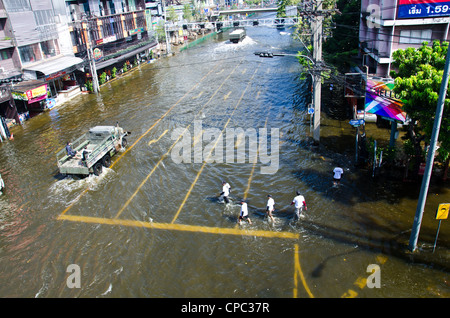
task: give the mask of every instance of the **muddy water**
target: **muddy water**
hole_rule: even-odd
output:
[[[268,50],[294,54],[301,47],[288,36],[289,30],[249,28],[247,38],[240,44],[231,44],[224,33],[172,57],[141,66],[129,74],[102,87],[99,95],[83,95],[60,107],[35,117],[13,130],[15,140],[0,145],[0,172],[8,188],[0,198],[0,296],[5,297],[389,297],[449,297],[449,224],[443,220],[436,252],[431,253],[437,226],[434,215],[437,204],[450,200],[449,185],[433,185],[430,189],[417,253],[413,255],[405,251],[417,203],[419,188],[418,184],[393,182],[388,178],[372,178],[370,171],[354,169],[354,131],[346,119],[332,116],[333,104],[327,104],[323,113],[321,145],[317,148],[310,143],[309,116],[306,111],[310,98],[309,82],[299,80],[299,66],[293,57],[259,58],[253,52]],[[74,140],[94,125],[114,125],[117,121],[132,134],[128,138],[128,150],[113,157],[113,166],[98,177],[79,178],[59,175],[54,155],[69,140]],[[260,154],[252,161],[249,140],[236,138],[227,150],[226,139],[227,127],[256,133]],[[293,209],[290,205],[297,189],[305,196],[309,208],[299,223],[292,223]],[[247,200],[252,224],[236,225],[242,197]],[[260,151],[265,150],[262,136],[266,136],[269,146],[279,134],[279,155],[262,157]],[[222,179],[230,183],[232,203],[226,205],[217,201]],[[264,212],[268,193],[276,202],[275,223],[268,222]],[[80,269],[80,287],[70,288],[68,268],[73,263]],[[379,267],[379,288],[369,288],[364,280],[376,281],[366,270],[371,263]],[[375,140],[388,140],[390,132],[368,124],[367,131]],[[340,187],[332,187],[332,171],[336,164],[344,168],[344,178]],[[270,173],[261,173],[270,165],[276,169]],[[244,162],[237,162],[238,155],[243,155]],[[223,139],[216,139],[223,130]]]

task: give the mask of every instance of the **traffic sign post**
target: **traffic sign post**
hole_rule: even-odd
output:
[[[436,214],[436,219],[439,220],[438,227],[434,244],[433,249],[433,253],[434,253],[436,246],[439,232],[440,228],[441,222],[443,219],[447,219],[448,217],[449,212],[450,208],[450,203],[441,203],[443,204],[439,204]]]
[[[365,123],[364,119],[354,119],[350,120],[349,124],[356,128],[357,128],[356,134],[355,145],[355,165],[359,164],[358,163],[358,144],[359,128],[360,126],[365,124]]]

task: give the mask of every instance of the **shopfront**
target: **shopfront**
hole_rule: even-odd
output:
[[[46,103],[48,84],[41,80],[31,80],[27,81],[21,82],[12,86],[11,90],[11,94],[14,100],[17,110],[19,114],[19,118],[21,122],[32,116],[36,113],[43,112],[46,108]]]
[[[48,85],[48,97],[57,100],[64,101],[68,95],[72,95],[76,92],[80,91],[78,81],[74,72],[79,69],[83,69],[84,60],[80,58],[71,56],[61,56],[51,60],[25,67],[24,70],[26,72],[31,76],[43,81]]]

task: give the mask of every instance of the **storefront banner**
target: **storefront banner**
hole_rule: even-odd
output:
[[[14,99],[28,101],[29,104],[45,99],[47,96],[47,84],[45,84],[30,90],[28,90],[24,92],[16,91],[12,91],[11,93]]]
[[[440,17],[443,16],[450,16],[450,0],[398,0],[398,19],[415,18]]]

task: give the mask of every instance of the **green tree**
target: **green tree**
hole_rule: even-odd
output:
[[[331,30],[331,35],[326,38],[323,44],[323,55],[325,60],[335,66],[341,71],[346,72],[353,63],[352,57],[358,55],[358,46],[359,42],[358,37],[358,33],[360,18],[359,13],[361,6],[361,0],[337,0],[336,5],[341,14],[337,14],[333,16],[333,27]]]
[[[176,12],[174,7],[172,6],[170,6],[167,10],[167,20],[174,22],[178,21],[178,16]]]
[[[186,2],[183,6],[183,19],[187,20],[189,22],[193,20],[193,15],[191,7],[191,5],[187,3]]]
[[[434,120],[448,47],[448,42],[444,42],[434,41],[430,47],[425,41],[420,48],[410,48],[397,50],[393,54],[394,62],[391,64],[397,69],[390,72],[395,81],[394,93],[404,102],[404,109],[410,119],[408,132],[408,136],[414,146],[416,157],[420,156],[423,150],[421,144],[422,140],[429,145],[434,124]],[[447,92],[439,136],[439,159],[446,162],[446,168],[448,168],[450,148],[450,92]]]

